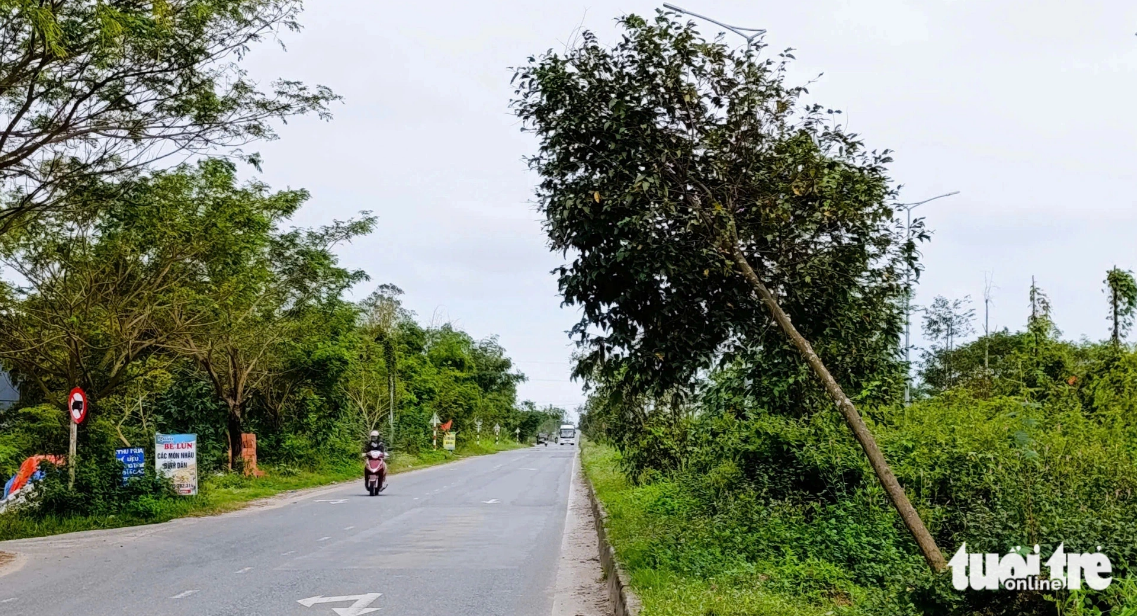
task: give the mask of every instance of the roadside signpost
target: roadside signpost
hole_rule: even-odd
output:
[[[495,445],[498,441],[498,438],[500,433],[501,427],[500,425],[495,423],[493,430],[495,437]]]
[[[433,430],[432,447],[433,449],[437,449],[437,432],[438,427],[441,423],[440,419],[436,412],[434,412],[430,421]]]
[[[155,438],[155,458],[156,470],[160,476],[171,478],[175,489],[179,495],[197,495],[198,483],[196,460],[197,445],[195,434],[157,434]]]
[[[455,432],[445,432],[443,439],[443,446],[445,450],[453,452],[455,450],[456,436]]]
[[[131,477],[144,476],[145,454],[143,448],[120,448],[115,450],[115,456],[118,461],[123,464],[122,479],[122,484],[126,485]]]
[[[480,446],[480,432],[482,425],[482,420],[479,418],[475,420],[475,424],[477,436],[477,442]]]
[[[69,469],[69,489],[73,487],[75,478],[77,442],[77,425],[83,422],[87,414],[88,404],[85,392],[80,387],[74,387],[68,395],[68,408],[70,419],[70,437],[68,463]]]
[[[520,430],[521,429],[517,428],[515,430],[515,435],[518,443],[520,443]]]

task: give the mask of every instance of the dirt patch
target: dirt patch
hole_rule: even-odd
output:
[[[0,577],[20,569],[23,564],[25,559],[19,554],[8,552],[0,551]]]
[[[574,460],[566,520],[562,545],[552,612],[553,616],[609,616],[613,613],[607,590],[603,580],[603,573],[599,559],[598,538],[578,455]]]

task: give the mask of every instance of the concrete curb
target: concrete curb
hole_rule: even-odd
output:
[[[586,485],[598,537],[600,563],[605,576],[605,581],[615,616],[638,616],[642,608],[641,602],[630,587],[629,577],[616,558],[614,550],[607,539],[606,530],[607,513],[597,497],[591,482],[586,474],[582,473]]]

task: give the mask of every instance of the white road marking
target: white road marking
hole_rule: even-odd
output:
[[[341,504],[348,501],[346,499],[318,499],[314,502],[326,502],[332,504]]]
[[[521,470],[533,471],[537,471],[539,469],[535,468],[521,468]]]
[[[246,567],[234,572],[237,574],[242,574],[252,570],[252,567]]]
[[[500,503],[500,499],[492,499],[485,501],[481,501],[485,504],[496,504]]]
[[[187,590],[169,598],[173,599],[179,599],[187,597],[200,591],[194,588],[193,590]]]
[[[347,527],[346,527],[342,530],[348,531],[356,527],[354,526],[349,526]]]
[[[15,597],[13,597],[8,599],[0,600],[0,603],[9,603],[17,600],[19,598]]]
[[[326,536],[321,538],[317,541],[324,541],[330,539],[330,537],[328,536]]]
[[[296,550],[292,550],[282,553],[281,552],[281,556],[286,556],[296,552],[294,551]]]
[[[344,608],[332,608],[333,611],[340,616],[357,616],[368,613],[377,611],[380,609],[368,607],[374,601],[381,596],[381,593],[366,593],[368,594],[358,595],[327,597],[317,596],[299,600],[296,601],[305,607],[311,607],[314,605],[322,603],[332,603],[352,601],[355,602],[351,606]]]
[[[411,500],[419,500],[419,497],[415,497]]]

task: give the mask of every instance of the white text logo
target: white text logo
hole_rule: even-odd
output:
[[[1059,590],[1065,588],[1075,590],[1082,589],[1083,579],[1086,586],[1094,590],[1103,590],[1110,585],[1112,568],[1109,559],[1100,551],[1092,553],[1066,553],[1061,543],[1045,563],[1049,574],[1045,577],[1040,576],[1040,547],[1035,545],[1032,553],[1021,554],[1019,548],[1001,557],[997,554],[968,554],[964,543],[948,564],[952,571],[953,586],[958,590],[995,590],[1001,588],[1008,590]]]

